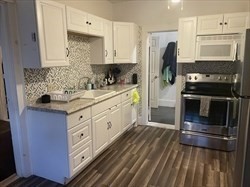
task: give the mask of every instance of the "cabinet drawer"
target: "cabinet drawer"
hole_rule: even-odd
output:
[[[117,95],[119,96],[116,96],[110,99],[108,99],[104,101],[93,106],[92,107],[92,116],[94,116],[114,106],[115,105],[117,105],[121,103],[121,95]]]
[[[83,145],[90,140],[91,140],[91,121],[90,119],[86,121],[85,122],[78,125],[73,128],[71,128],[68,132],[69,153],[70,153],[77,149]]]
[[[88,163],[92,160],[92,141],[90,141],[83,146],[74,152],[69,156],[70,158],[70,177],[74,175],[74,174],[80,170]]]
[[[90,107],[85,109],[84,109],[76,112],[67,116],[68,129],[69,129],[87,120],[91,118],[91,114]]]
[[[126,92],[125,92],[121,94],[122,96],[122,102],[123,102],[131,98],[131,90]]]

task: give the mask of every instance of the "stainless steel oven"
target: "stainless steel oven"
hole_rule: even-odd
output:
[[[231,75],[214,75],[192,74],[188,74],[186,77],[186,86],[182,93],[182,106],[181,135],[180,139],[181,143],[205,147],[223,150],[230,151],[234,150],[237,130],[238,108],[238,101],[231,93],[232,80]],[[201,115],[201,107],[203,99],[208,99],[209,106],[207,108],[208,110],[206,115]]]

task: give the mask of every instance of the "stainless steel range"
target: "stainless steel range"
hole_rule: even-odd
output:
[[[231,151],[235,149],[237,129],[238,109],[238,101],[232,94],[233,75],[217,74],[187,74],[186,79],[185,88],[182,92],[182,117],[181,124],[180,143],[185,144],[227,151]]]

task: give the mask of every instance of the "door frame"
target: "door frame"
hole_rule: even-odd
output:
[[[20,56],[19,39],[17,19],[16,10],[16,4],[11,0],[0,0],[0,43],[2,46],[2,52],[3,64],[5,72],[6,89],[7,101],[8,99],[9,116],[13,147],[16,170],[17,175],[23,177],[27,177],[31,175],[31,170],[29,150],[28,141],[26,121],[26,106],[25,91],[24,76],[23,69]]]
[[[149,69],[149,56],[150,50],[149,52],[150,44],[150,37],[152,32],[166,32],[177,31],[178,33],[178,23],[176,26],[168,27],[169,26],[149,27],[143,27],[142,30],[142,61],[146,63],[142,63],[142,117],[140,121],[142,125],[150,125],[148,118],[149,111],[148,108],[149,104],[148,97],[149,84],[148,86],[149,77],[148,75]],[[180,129],[181,106],[181,100],[182,80],[183,79],[182,72],[182,64],[178,63],[177,66],[176,88],[176,97],[175,118],[175,129],[178,130]]]

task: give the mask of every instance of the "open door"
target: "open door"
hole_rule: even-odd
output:
[[[4,76],[3,66],[2,55],[2,51],[0,46],[0,120],[8,121],[9,120],[8,117],[7,103],[6,100],[7,102],[6,96]]]
[[[151,40],[150,61],[150,86],[150,104],[152,108],[158,108],[159,104],[158,105],[159,95],[159,64],[160,62],[159,57],[160,53],[159,44],[159,38],[160,37],[152,36]]]

